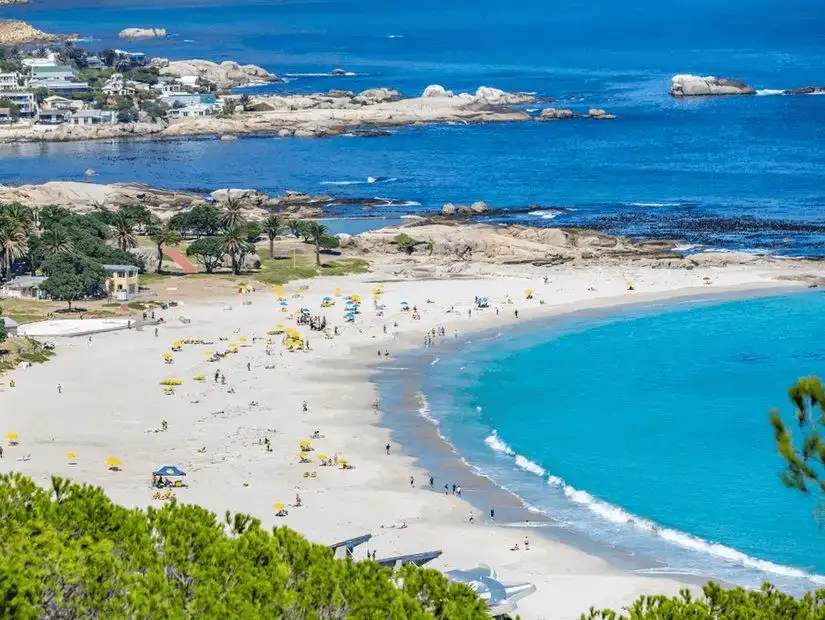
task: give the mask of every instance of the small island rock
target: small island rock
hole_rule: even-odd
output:
[[[543,121],[548,120],[565,120],[574,118],[574,113],[572,110],[564,108],[544,108],[541,112],[538,118]]]
[[[442,97],[453,97],[453,91],[446,90],[443,86],[439,85],[430,85],[423,91],[422,96],[423,98]]]
[[[754,95],[756,91],[750,86],[738,80],[711,76],[702,77],[688,74],[673,75],[670,94],[675,97],[704,96]]]
[[[167,36],[167,31],[163,28],[127,28],[119,32],[118,37],[126,39],[147,38],[163,38]]]

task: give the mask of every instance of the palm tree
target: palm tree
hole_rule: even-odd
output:
[[[286,226],[294,236],[296,239],[300,238],[305,222],[295,219],[289,219],[285,224]]]
[[[314,243],[315,249],[316,266],[320,266],[320,244],[322,239],[326,234],[327,230],[325,226],[315,221],[306,223],[306,233],[310,241]]]
[[[33,210],[18,203],[14,203],[0,206],[0,217],[2,217],[19,223],[23,230],[24,234],[29,235],[33,230],[35,225],[34,218],[34,214]]]
[[[242,201],[236,198],[229,197],[226,202],[223,209],[222,222],[227,230],[243,227],[242,226],[245,220],[245,207]]]
[[[231,260],[234,275],[240,275],[243,258],[249,249],[249,245],[246,240],[246,232],[240,227],[228,228],[221,238],[221,251],[229,256]]]
[[[138,243],[134,230],[134,222],[124,212],[120,211],[115,213],[113,225],[115,232],[115,239],[117,247],[123,251],[137,247]]]
[[[280,230],[280,223],[275,215],[271,215],[262,223],[262,230],[269,240],[269,255],[270,259],[274,258],[274,241]]]
[[[163,255],[163,245],[176,245],[180,240],[180,235],[171,226],[169,221],[164,222],[156,221],[151,224],[149,231],[149,236],[156,246],[158,254],[158,263],[156,271],[159,275],[162,271]]]
[[[27,251],[27,243],[28,237],[22,224],[15,220],[5,217],[0,219],[0,272],[6,279],[10,278],[12,265],[15,260],[24,256]]]
[[[50,228],[42,234],[41,240],[44,252],[47,257],[63,252],[70,252],[72,248],[71,243],[71,239],[63,228]]]

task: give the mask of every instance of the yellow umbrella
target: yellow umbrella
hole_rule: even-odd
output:
[[[340,464],[346,464],[349,462],[345,459],[342,458],[338,460],[339,465]]]
[[[318,456],[319,460],[325,461],[326,459],[327,461],[327,456],[323,454],[319,454]]]
[[[309,446],[311,445],[310,441],[306,440],[303,440],[299,442],[299,445],[302,447]]]
[[[162,354],[163,359],[170,359],[173,357],[171,353],[167,352],[166,352]]]
[[[121,463],[121,462],[118,458],[114,457],[110,457],[105,461],[106,465],[110,468],[114,467],[118,467]]]
[[[240,337],[239,340],[240,343],[244,343],[247,342],[247,339],[243,337]]]
[[[6,434],[6,438],[9,440],[17,440],[19,437],[18,433],[14,432],[10,432]]]
[[[284,504],[280,503],[275,503],[274,505],[273,503],[273,508],[278,511],[284,510],[286,507]]]
[[[75,452],[70,452],[66,454],[66,458],[69,459],[73,459],[77,458],[77,453]]]
[[[214,355],[214,352],[212,351],[206,351],[205,354],[205,356],[210,357]]]
[[[533,290],[531,289],[527,289],[524,291],[525,295],[529,296],[533,294]]]

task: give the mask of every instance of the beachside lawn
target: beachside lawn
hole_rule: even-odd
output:
[[[300,255],[293,257],[277,257],[271,260],[262,255],[262,266],[259,272],[254,275],[255,279],[266,284],[283,284],[296,279],[305,279],[328,275],[338,276],[368,272],[369,264],[366,260],[353,258],[332,260],[324,263],[318,268],[314,263],[314,257],[306,255]]]

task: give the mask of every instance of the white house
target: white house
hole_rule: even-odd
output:
[[[8,72],[6,73],[0,73],[0,90],[22,90],[29,81],[29,78],[17,72]]]
[[[117,121],[117,114],[113,111],[91,110],[82,110],[72,114],[69,122],[73,125],[96,125],[115,124]]]
[[[70,99],[57,95],[53,95],[44,99],[41,105],[41,111],[46,110],[50,111],[65,110],[77,111],[83,109],[85,105],[84,101]]]
[[[30,118],[35,115],[37,108],[36,102],[34,94],[30,92],[14,91],[4,91],[0,90],[0,100],[8,100],[18,106],[19,110],[19,116],[22,118]]]
[[[57,62],[57,53],[53,51],[49,51],[44,55],[46,56],[30,57],[23,58],[21,62],[24,66],[31,67],[56,66]]]
[[[115,73],[110,77],[102,88],[101,91],[109,97],[118,97],[135,95],[135,88],[127,84],[124,80],[123,75],[119,73]]]
[[[202,117],[210,115],[214,112],[216,106],[213,104],[207,104],[199,103],[178,108],[173,108],[169,110],[168,114],[170,118]]]

